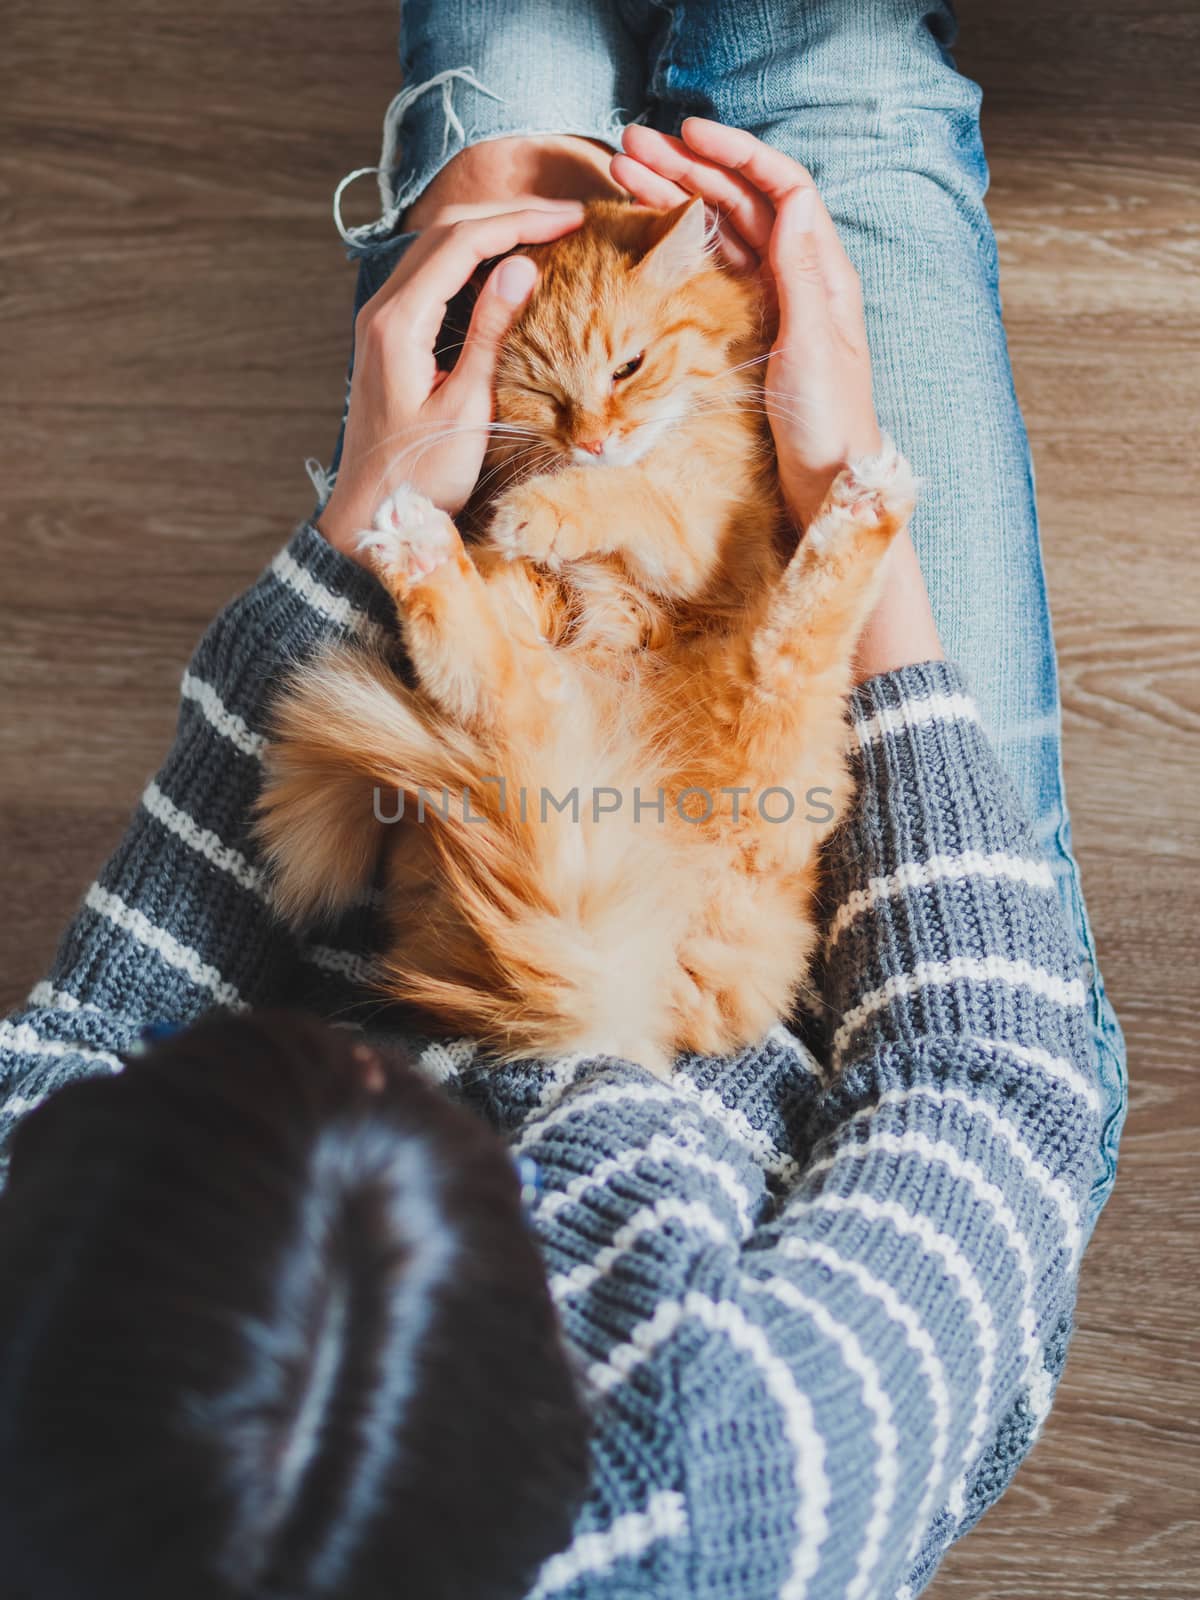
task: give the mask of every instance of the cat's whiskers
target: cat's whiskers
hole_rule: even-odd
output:
[[[530,478],[561,463],[562,459],[561,453],[553,447],[547,446],[544,452],[540,458],[531,462],[516,478],[516,483],[524,483]]]
[[[498,422],[484,424],[460,423],[432,419],[428,421],[415,420],[393,430],[363,452],[364,456],[374,453],[397,439],[421,430],[447,436],[461,432],[501,432],[508,435],[533,437],[540,436],[536,430],[513,424]]]
[[[378,442],[367,455],[382,447],[396,437],[420,428],[430,429],[426,437],[415,440],[391,457],[384,467],[374,490],[377,495],[386,489],[393,470],[413,454],[417,462],[429,450],[460,434],[499,431],[515,436],[536,437],[535,431],[508,424],[482,424],[435,422],[426,423],[416,422]]]
[[[685,422],[695,416],[723,412],[727,413],[741,409],[754,409],[753,405],[742,405],[736,396],[702,396],[691,400],[685,409],[672,413],[663,414],[650,419],[639,427],[648,426],[652,424],[659,426]]]
[[[770,418],[775,417],[803,424],[809,420],[817,409],[806,397],[784,391],[777,391],[770,394],[757,393],[736,398],[731,396],[721,399],[703,399],[695,409],[710,412],[721,410],[730,411],[752,411]],[[793,406],[782,403],[790,399],[799,403]]]
[[[732,375],[751,367],[762,364],[770,360],[773,351],[766,351],[745,361],[722,368],[716,373],[701,380],[703,382],[714,382]]]
[[[557,451],[543,440],[535,437],[535,442],[504,458],[480,477],[473,492],[477,495],[498,475],[508,470],[512,474],[503,487],[526,481],[528,477],[536,474],[543,466],[551,464],[557,457]],[[529,466],[522,468],[522,464],[531,456],[537,457]]]

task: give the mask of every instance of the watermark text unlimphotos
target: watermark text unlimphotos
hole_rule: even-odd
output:
[[[511,806],[522,821],[548,822],[552,814],[579,823],[584,820],[599,824],[605,818],[622,815],[639,824],[645,821],[664,824],[671,813],[687,824],[702,825],[719,813],[735,823],[751,816],[775,825],[796,820],[819,826],[835,819],[831,788],[816,785],[800,794],[785,786],[769,786],[757,791],[747,786],[722,786],[714,791],[698,785],[682,789],[669,798],[665,789],[645,790],[635,786],[630,792],[611,786],[572,786],[560,795],[546,788],[512,787],[504,777],[483,777],[480,782],[493,787],[485,799],[467,787],[460,790],[417,788],[412,796],[399,789],[387,792],[376,785],[373,791],[373,813],[377,821],[388,826],[407,819],[422,823],[436,821],[483,825],[496,815],[507,815]]]

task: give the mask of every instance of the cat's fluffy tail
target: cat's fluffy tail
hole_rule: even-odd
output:
[[[338,648],[305,669],[278,703],[256,831],[273,872],[274,900],[286,920],[296,925],[347,906],[371,877],[386,830],[376,813],[373,786],[383,789],[383,816],[394,811],[398,794],[424,834],[400,847],[421,858],[437,887],[419,927],[401,928],[380,971],[388,996],[414,1004],[508,1057],[607,1052],[665,1071],[669,1055],[665,1004],[684,916],[679,896],[664,893],[661,831],[649,822],[594,809],[590,791],[561,811],[541,798],[545,789],[562,798],[595,763],[595,746],[571,720],[538,750],[537,771],[430,713],[378,657]]]
[[[416,702],[381,658],[335,646],[304,668],[276,702],[255,832],[272,872],[273,901],[283,918],[295,926],[345,909],[370,880],[378,859],[383,830],[370,783],[403,788],[409,780],[434,788],[450,781],[451,751],[418,713]]]

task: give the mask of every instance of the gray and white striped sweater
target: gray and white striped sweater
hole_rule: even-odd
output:
[[[862,773],[857,807],[830,847],[826,898],[831,914],[819,982],[833,1023],[806,1045],[783,1027],[733,1061],[685,1059],[669,1086],[612,1058],[481,1070],[468,1045],[429,1044],[422,1063],[539,1162],[544,1183],[534,1218],[567,1337],[578,1354],[596,1413],[593,1489],[570,1547],[546,1564],[537,1595],[615,1600],[906,1599],[926,1583],[946,1547],[1000,1494],[1044,1421],[1065,1356],[1089,1191],[1099,1163],[1099,1099],[1072,939],[1061,919],[1050,874],[1019,818],[955,669],[940,662],[873,679],[853,699]],[[128,831],[66,933],[50,976],[0,1029],[0,1140],[25,1110],[68,1078],[111,1070],[147,1021],[193,1019],[214,1005],[299,1004],[336,1017],[366,1016],[360,982],[376,944],[375,908],[365,903],[313,941],[297,941],[273,921],[246,828],[259,783],[265,709],[284,670],[332,634],[390,627],[384,593],[304,524],[258,582],[212,624],[185,673],[177,740]]]

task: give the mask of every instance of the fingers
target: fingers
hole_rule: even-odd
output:
[[[543,243],[561,237],[581,224],[584,212],[581,202],[569,201],[466,220],[425,231],[412,246],[383,290],[364,308],[370,321],[394,305],[403,305],[403,314],[398,319],[397,338],[428,355],[449,303],[485,260],[503,255],[522,244]]]
[[[788,194],[798,189],[810,189],[816,196],[814,228],[824,272],[833,295],[857,293],[858,277],[842,246],[834,224],[806,167],[743,130],[728,127],[708,119],[693,117],[685,120],[681,129],[683,144],[696,155],[727,166],[769,200],[774,211]]]
[[[813,186],[811,174],[798,162],[771,147],[744,130],[729,127],[706,118],[691,117],[684,120],[681,130],[682,142],[694,155],[738,173],[773,202],[778,203],[785,194],[798,187]]]
[[[774,206],[751,184],[724,165],[704,158],[691,150],[682,141],[637,124],[625,128],[622,143],[627,154],[690,194],[699,194],[726,219],[749,247],[760,252],[764,251],[774,220]]]
[[[811,310],[828,299],[827,287],[822,268],[821,253],[815,229],[816,194],[813,189],[798,189],[785,196],[778,211],[768,248],[768,261],[784,299],[788,298],[786,290],[792,284],[811,304]]]
[[[622,153],[613,156],[610,167],[613,178],[641,204],[665,210],[673,208],[689,198],[688,192],[639,160]]]
[[[782,198],[768,248],[768,262],[777,288],[780,311],[778,349],[785,360],[791,360],[825,347],[828,339],[830,319],[830,297],[822,265],[821,251],[815,228],[816,192],[812,187],[794,189]]]
[[[688,118],[683,124],[681,140],[635,124],[624,129],[625,157],[650,170],[659,182],[672,185],[673,191],[700,194],[719,214],[724,235],[736,238],[742,253],[766,254],[778,206],[787,194],[797,189],[815,190],[811,176],[800,163],[768,146],[749,133],[700,118]],[[831,292],[835,297],[857,293],[857,276],[841,245],[834,224],[818,194],[816,221],[817,241]]]
[[[662,210],[671,209],[692,197],[688,192],[627,155],[620,154],[613,157],[610,168],[615,181],[620,183],[639,203]],[[750,249],[740,237],[716,212],[710,212],[710,218],[715,218],[717,239],[722,253],[729,264],[737,271],[753,271],[759,264],[758,254]]]
[[[451,375],[446,381],[444,398],[455,412],[460,411],[468,400],[476,400],[482,411],[490,412],[492,386],[500,344],[520,309],[527,301],[538,279],[538,268],[529,257],[519,255],[506,258],[490,273],[474,308],[463,349]]]
[[[673,208],[701,191],[697,188],[687,189],[630,155],[621,152],[612,158],[610,170],[614,179],[640,203],[664,210]],[[719,243],[729,263],[737,270],[753,270],[759,263],[758,253],[749,247],[719,206],[714,206],[711,213],[716,216]]]

